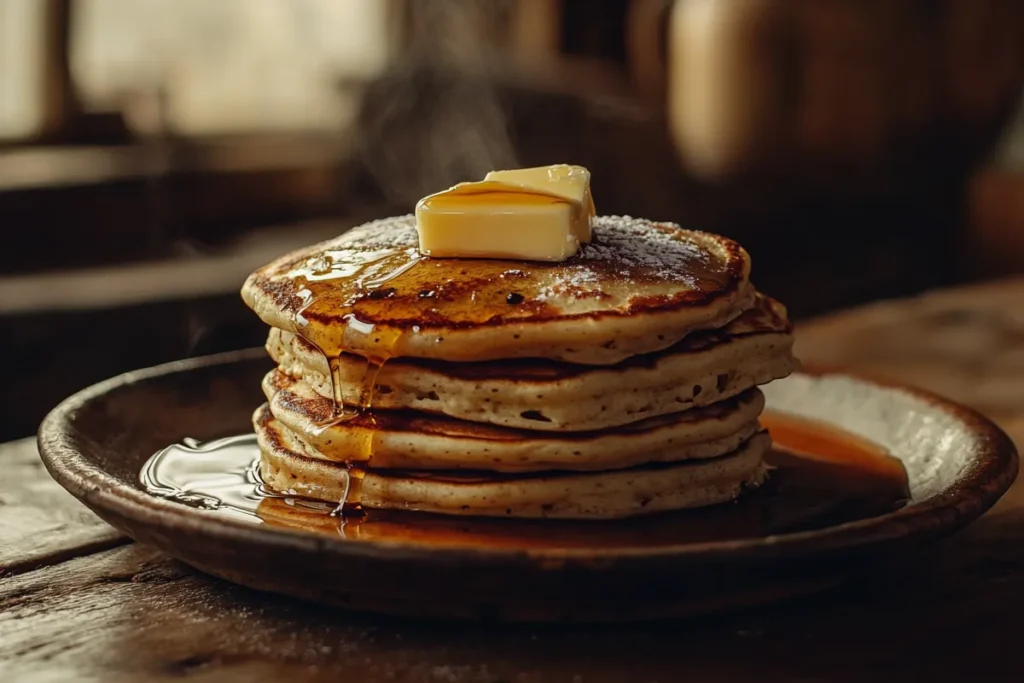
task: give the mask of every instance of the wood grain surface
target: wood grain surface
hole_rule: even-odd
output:
[[[1021,679],[1019,648],[1024,629],[1014,617],[1024,611],[1024,488],[1019,482],[996,508],[964,532],[902,565],[815,597],[760,609],[672,623],[608,627],[495,627],[374,619],[261,594],[209,578],[137,544],[125,544],[52,483],[35,461],[31,441],[0,446],[0,461],[5,467],[0,486],[0,556],[7,572],[0,577],[0,680],[24,682],[149,680],[250,681],[568,682],[771,681],[973,680],[1016,681]],[[987,411],[1024,445],[1024,279],[881,304],[813,322],[799,329],[799,351],[805,361],[851,367],[928,387]]]
[[[0,447],[0,463],[3,473],[0,483],[0,577],[36,567],[61,561],[75,555],[102,550],[128,541],[83,506],[70,499],[67,493],[48,476],[38,456],[33,439],[25,439]]]

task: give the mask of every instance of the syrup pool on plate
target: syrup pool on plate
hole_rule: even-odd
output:
[[[905,505],[909,497],[907,475],[901,463],[875,444],[831,426],[769,411],[760,419],[773,435],[774,445],[765,460],[773,469],[766,484],[733,502],[715,506],[612,521],[525,520],[458,517],[402,511],[358,510],[358,486],[352,486],[342,515],[336,515],[339,505],[267,491],[258,475],[259,452],[255,435],[243,435],[200,444],[192,439],[170,446],[151,457],[142,470],[141,483],[148,492],[219,515],[279,528],[331,535],[351,540],[398,541],[435,545],[466,545],[515,548],[616,548],[657,546],[754,538],[817,529],[888,513]]]

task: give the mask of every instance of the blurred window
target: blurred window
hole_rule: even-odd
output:
[[[0,0],[0,139],[26,138],[38,132],[43,120],[41,73],[42,75],[41,30],[45,7],[39,0]]]
[[[133,128],[144,133],[166,128],[188,135],[330,129],[339,127],[352,115],[353,93],[342,86],[371,77],[383,68],[389,55],[388,1],[380,0],[73,0],[71,8],[71,72],[84,110],[123,110]],[[46,3],[36,0],[0,0],[0,138],[27,137],[37,130],[42,120],[42,27]]]
[[[154,125],[152,102],[160,103],[160,123],[184,135],[277,130],[336,128],[351,114],[351,96],[344,93],[341,82],[367,78],[381,70],[388,56],[387,3],[377,0],[80,0],[73,32],[73,73],[87,108],[124,107],[133,126]]]

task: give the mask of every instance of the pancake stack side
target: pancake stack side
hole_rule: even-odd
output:
[[[757,421],[765,403],[758,386],[793,372],[792,331],[784,307],[750,285],[750,256],[731,239],[625,216],[593,219],[593,241],[563,263],[425,258],[417,254],[414,218],[406,216],[367,224],[329,241],[285,256],[249,276],[242,297],[271,328],[266,348],[277,365],[262,382],[267,401],[254,415],[265,485],[280,492],[373,509],[401,509],[453,515],[552,518],[611,519],[726,502],[761,484],[768,474],[763,459],[771,440]]]

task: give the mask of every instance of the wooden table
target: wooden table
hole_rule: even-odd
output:
[[[116,534],[51,482],[42,469],[31,440],[0,446],[0,681],[115,681],[119,680],[280,681],[568,682],[775,681],[1021,681],[1024,598],[1024,485],[1017,484],[993,511],[962,533],[884,576],[873,576],[821,595],[772,607],[675,623],[605,627],[498,627],[385,620],[347,614],[258,593],[211,579]],[[1024,278],[874,306],[810,323],[799,331],[799,351],[806,361],[849,365],[933,388],[987,411],[1024,447]]]

